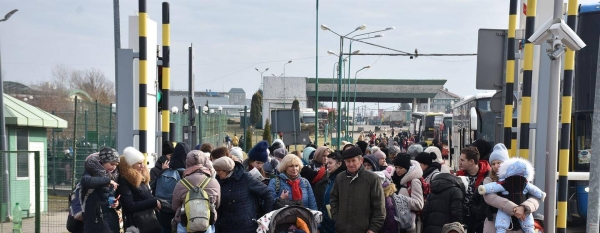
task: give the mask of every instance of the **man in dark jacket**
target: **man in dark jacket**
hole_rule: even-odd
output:
[[[160,176],[162,173],[162,171],[168,169],[169,167],[168,161],[169,161],[174,149],[173,147],[173,143],[168,141],[163,142],[162,152],[162,156],[156,161],[155,166],[150,171],[150,187],[152,191],[152,194],[155,194],[156,188],[156,181]]]
[[[332,218],[335,222],[336,232],[346,233],[363,232],[372,233],[379,232],[383,224],[386,215],[385,202],[383,190],[379,177],[375,173],[365,170],[361,163],[363,163],[362,152],[359,147],[352,147],[342,152],[342,156],[348,170],[337,175],[335,182],[330,195],[331,214]]]
[[[461,178],[447,173],[441,173],[434,177],[431,183],[431,192],[428,199],[423,208],[423,233],[437,233],[441,232],[444,225],[445,224],[453,222],[463,222],[463,201],[465,189],[466,187]]]
[[[477,192],[477,188],[482,184],[483,180],[487,177],[490,170],[490,166],[486,160],[479,160],[480,156],[477,148],[470,146],[461,150],[459,165],[460,171],[456,172],[458,176],[466,176],[469,182],[468,184],[463,202],[464,218],[464,222],[467,226],[468,233],[479,232],[483,232],[483,225],[486,215],[487,204],[485,202],[482,195]]]

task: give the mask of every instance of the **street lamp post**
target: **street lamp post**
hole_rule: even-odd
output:
[[[0,132],[1,136],[0,141],[0,150],[5,151],[7,150],[7,143],[5,122],[4,107],[4,99],[3,82],[1,64],[1,55],[0,58],[0,89],[2,96],[0,96]],[[9,185],[10,183],[8,178],[9,176],[9,167],[8,154],[3,154],[4,160],[4,164],[3,175],[4,179],[3,188],[4,203],[10,203],[10,189]],[[4,19],[0,19],[0,23],[1,22],[7,21],[12,15],[18,11],[18,9],[14,9],[9,12],[5,15]],[[7,217],[12,217],[10,208],[6,208],[6,213],[5,213]]]
[[[263,71],[261,72],[259,69],[255,68],[255,70],[259,72],[261,75],[261,91],[262,89],[264,93],[263,75],[263,73],[269,70],[269,68],[267,68]]]
[[[286,93],[287,95],[285,88],[286,90],[285,75],[285,66],[293,61],[291,60],[290,60],[283,65],[283,71],[284,69],[282,76],[283,80],[284,92],[284,109],[285,107],[287,98]]]
[[[345,35],[341,35],[332,30],[328,27],[325,25],[321,25],[321,29],[324,30],[329,31],[339,36],[340,40],[340,45],[339,52],[340,56],[338,56],[338,63],[343,64],[342,58],[343,50],[343,39],[347,36],[359,30],[363,30],[367,27],[364,25],[358,27],[351,32]],[[341,104],[341,96],[342,70],[342,66],[340,65],[338,67],[338,94],[337,99],[338,111],[340,110]],[[337,137],[337,147],[339,150],[341,141],[340,138],[341,120],[341,116],[342,115],[338,114],[337,131],[336,135]]]
[[[362,70],[367,69],[368,69],[372,66],[368,65],[364,67],[357,71],[356,71],[354,79],[354,92],[353,115],[353,120],[357,119],[356,118],[356,87],[357,73]],[[355,123],[354,125],[353,123],[352,132],[354,132],[354,127]]]

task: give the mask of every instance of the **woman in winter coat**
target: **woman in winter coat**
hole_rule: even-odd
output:
[[[215,224],[216,232],[256,232],[257,224],[255,220],[259,218],[264,214],[270,212],[274,203],[274,199],[266,185],[252,178],[244,169],[241,163],[235,162],[230,157],[222,157],[212,162],[213,166],[216,171],[217,177],[221,190],[221,204],[217,211],[219,217]]]
[[[398,194],[406,196],[408,199],[408,203],[413,219],[417,217],[415,212],[422,211],[424,203],[422,184],[420,180],[422,176],[423,172],[418,162],[410,159],[410,155],[406,154],[400,154],[395,158],[394,163],[395,171],[392,177],[393,182],[398,190]],[[406,231],[409,233],[419,233],[421,228],[420,226],[422,221],[418,221],[418,223]]]
[[[327,168],[327,173],[325,178],[315,184],[314,193],[318,208],[323,214],[323,218],[320,231],[322,233],[335,233],[335,222],[332,220],[327,207],[330,203],[330,194],[336,179],[337,175],[346,170],[345,164],[339,152],[333,152],[328,155],[326,161],[325,165]]]
[[[440,173],[431,181],[431,192],[428,199],[423,208],[423,233],[437,233],[441,232],[444,225],[453,222],[463,222],[463,203],[464,193],[468,184],[468,179],[465,177],[457,177],[451,174],[445,173]]]
[[[501,196],[496,193],[492,193],[483,195],[485,202],[489,205],[484,223],[483,232],[486,233],[491,233],[496,232],[495,221],[495,217],[499,208],[506,213],[513,215],[512,218],[513,225],[512,223],[513,230],[507,230],[506,233],[521,233],[523,232],[517,218],[521,216],[526,216],[536,211],[539,206],[539,200],[532,197],[526,200],[522,204],[518,205]],[[494,147],[489,157],[489,161],[491,161],[491,168],[490,175],[484,179],[483,184],[485,184],[498,181],[498,171],[500,166],[504,161],[509,159],[508,152],[504,144],[498,142]]]
[[[133,147],[128,147],[124,149],[118,168],[120,172],[120,176],[118,182],[119,186],[117,190],[118,195],[120,195],[121,204],[123,208],[124,224],[124,228],[127,229],[132,226],[139,228],[140,226],[136,223],[133,220],[134,213],[150,209],[160,209],[161,205],[160,201],[152,195],[149,186],[150,176],[149,172],[144,163],[144,158],[143,154]],[[154,232],[160,232],[160,227]]]
[[[82,202],[84,228],[83,232],[100,233],[118,233],[120,228],[119,223],[119,218],[115,210],[119,205],[118,199],[116,199],[115,190],[118,186],[117,180],[119,176],[117,168],[119,161],[119,154],[115,149],[109,148],[103,148],[100,152],[89,155],[84,162],[85,170],[84,174],[81,179],[81,196],[85,197]],[[113,205],[109,205],[109,197],[115,197]],[[90,189],[93,192],[89,193]]]
[[[391,179],[391,174],[394,173],[394,169],[390,166],[380,172],[384,174],[384,180],[382,185],[384,193],[385,199],[386,217],[383,225],[379,233],[399,233],[398,226],[398,222],[395,220],[396,212],[392,195],[398,190],[394,184]]]
[[[296,155],[286,155],[279,166],[279,170],[280,174],[275,178],[271,179],[268,186],[272,196],[276,199],[275,209],[280,208],[286,205],[302,204],[306,208],[317,210],[316,202],[312,188],[308,180],[300,176],[300,171],[303,167],[302,162]]]
[[[248,153],[248,158],[243,163],[245,171],[249,172],[256,168],[263,178],[268,181],[269,176],[264,171],[263,167],[265,163],[269,162],[269,157],[268,142],[264,140],[257,143]]]
[[[423,171],[423,177],[425,181],[431,184],[433,177],[440,173],[441,165],[442,164],[434,163],[433,164],[433,160],[436,159],[436,155],[433,153],[431,153],[422,152],[416,157],[416,161],[419,162],[420,166]]]
[[[214,174],[214,169],[208,155],[203,152],[196,150],[188,152],[186,159],[186,168],[181,179],[187,179],[193,186],[197,186],[206,178],[211,179],[203,190],[208,194],[211,204],[211,219],[210,223],[213,224],[218,217],[216,209],[218,209],[220,204],[220,186],[217,180],[212,177]],[[175,212],[174,222],[177,223],[177,232],[186,232],[185,229],[181,223],[181,215],[180,210],[184,203],[188,189],[180,182],[178,182],[175,187],[173,193],[172,208]],[[214,232],[211,228],[205,232]]]

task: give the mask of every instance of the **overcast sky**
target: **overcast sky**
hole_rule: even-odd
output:
[[[248,96],[258,89],[261,75],[254,69],[270,68],[264,75],[283,74],[283,65],[289,60],[294,61],[286,66],[286,76],[315,77],[315,57],[316,9],[314,0],[244,0],[234,1],[180,0],[171,2],[172,89],[179,90],[187,89],[187,48],[192,42],[196,49],[195,59],[196,90],[210,89],[220,91],[236,87],[244,88]],[[20,10],[8,21],[0,23],[0,39],[5,80],[18,81],[27,84],[50,80],[52,68],[60,63],[75,69],[96,68],[102,70],[109,79],[114,80],[113,0],[46,0],[3,0],[0,6],[0,16],[15,8]],[[422,53],[477,53],[477,29],[482,28],[507,28],[509,3],[505,0],[428,0],[406,1],[384,0],[321,0],[319,7],[319,24],[324,24],[340,34],[346,34],[362,24],[367,24],[366,32],[394,26],[395,30],[384,32],[385,37],[373,39],[369,42],[412,53],[416,47]],[[352,73],[366,65],[372,65],[370,69],[359,74],[359,78],[398,79],[447,79],[446,89],[462,96],[483,92],[475,89],[476,57],[421,57],[411,60],[406,57],[374,56],[353,56],[352,61]],[[319,77],[331,78],[337,57],[327,54],[327,50],[339,51],[339,38],[330,32],[318,30]],[[137,13],[137,0],[125,0],[120,3],[122,48],[128,47],[128,17]],[[148,0],[148,15],[158,23],[160,44],[161,1]],[[354,42],[352,50],[359,49],[364,53],[386,53],[393,52]],[[597,1],[580,0],[580,4]]]

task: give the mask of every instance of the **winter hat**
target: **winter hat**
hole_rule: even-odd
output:
[[[123,156],[126,162],[129,166],[132,166],[137,163],[144,161],[145,158],[144,157],[142,153],[133,147],[128,147],[124,149],[123,153],[122,157]]]
[[[400,152],[400,148],[398,146],[394,145],[395,146],[391,146],[388,151],[389,154],[395,155],[399,153]]]
[[[373,167],[373,171],[380,171],[378,162],[377,164],[377,159],[374,155],[370,154],[371,155],[365,155],[364,158],[363,163],[366,162],[370,163]]]
[[[313,151],[314,153],[316,149],[312,147],[307,147],[303,150],[302,155],[302,157],[305,162],[310,162],[310,157],[312,153],[313,155]]]
[[[464,233],[466,232],[464,228],[460,222],[451,222],[453,223],[448,223],[444,225],[442,229],[442,233],[448,233],[453,230],[459,233]]]
[[[534,175],[534,168],[531,163],[527,160],[520,158],[514,157],[516,158],[511,158],[506,160],[501,164],[499,168],[498,175],[501,181],[508,177],[514,176],[518,176],[525,177],[529,181],[533,181]]]
[[[189,146],[185,143],[183,142],[179,142],[175,147],[169,163],[169,168],[173,169],[186,168],[186,159],[187,155],[190,151],[190,150]]]
[[[413,144],[408,148],[407,152],[410,156],[411,158],[415,158],[419,153],[423,152],[423,147],[419,144]]]
[[[273,156],[280,159],[283,159],[288,153],[285,148],[279,148],[275,150],[274,149]]]
[[[410,157],[411,156],[405,153],[400,153],[402,154],[397,155],[393,162],[394,162],[394,166],[398,166],[407,169],[405,170],[409,170],[411,165]]]
[[[435,153],[436,157],[433,162],[436,162],[443,165],[444,161],[442,157],[442,154],[438,147],[434,146],[430,146],[425,149],[424,152],[431,153]]]
[[[99,158],[100,163],[102,164],[110,162],[114,162],[119,163],[120,159],[118,158],[120,157],[118,152],[114,149],[109,147],[106,147],[101,150],[100,151],[98,156]]]
[[[352,147],[348,149],[343,151],[342,153],[342,157],[345,161],[345,159],[349,159],[357,156],[362,155],[362,152],[360,148],[356,147]]]
[[[422,164],[426,164],[425,165],[431,166],[432,162],[436,159],[436,157],[435,153],[431,152],[432,153],[422,152],[418,154],[415,160]]]
[[[240,162],[244,160],[243,157],[243,150],[239,147],[232,147],[230,151],[230,154],[238,158]]]
[[[357,142],[356,145],[356,146],[360,148],[363,154],[365,154],[365,152],[368,146],[368,143],[364,141],[361,140]]]
[[[499,143],[494,146],[492,153],[491,153],[489,158],[489,162],[494,162],[492,161],[498,160],[503,162],[509,159],[509,155],[507,149],[503,143]]]
[[[386,156],[384,152],[380,150],[377,151],[372,154],[378,159],[378,160],[383,158],[384,160],[386,157]]]
[[[213,165],[214,169],[218,171],[219,170],[223,171],[228,172],[234,169],[235,165],[234,161],[231,158],[227,157],[222,157],[213,161]]]
[[[263,140],[259,142],[249,151],[248,156],[249,160],[259,161],[265,163],[268,161],[268,148],[269,146],[267,140]]]
[[[467,145],[468,146],[472,146],[477,148],[480,155],[480,160],[487,160],[489,159],[489,155],[492,151],[492,146],[486,141],[482,139],[477,139],[476,141],[471,144]]]
[[[162,155],[172,154],[174,149],[173,144],[172,142],[166,141],[164,143],[163,141],[162,150]]]
[[[371,154],[373,154],[377,151],[380,151],[380,148],[377,146],[373,146],[370,148]]]
[[[285,148],[285,146],[284,142],[280,139],[275,139],[272,144],[272,146],[275,146],[277,142],[278,144],[279,142],[279,147],[278,147],[274,149],[281,148]]]

